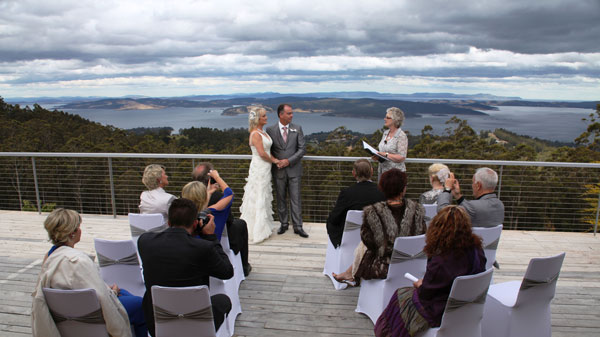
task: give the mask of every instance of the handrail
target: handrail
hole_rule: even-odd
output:
[[[75,153],[53,152],[0,152],[0,157],[58,157],[81,158],[156,158],[179,159],[241,159],[248,160],[253,157],[249,155],[223,154],[180,154],[158,153]],[[563,167],[592,168],[600,168],[600,163],[559,162],[527,161],[476,160],[436,158],[407,158],[405,163],[429,163],[429,164],[442,162],[446,164],[487,165],[495,165],[500,166],[504,165],[517,166]],[[325,161],[337,161],[352,162],[356,160],[369,157],[317,156],[304,156],[302,160]]]
[[[0,152],[0,184],[0,188],[5,190],[0,199],[6,209],[23,209],[28,205],[33,205],[41,213],[43,204],[58,202],[60,207],[77,207],[81,211],[89,211],[116,215],[136,211],[140,191],[144,189],[141,183],[141,172],[144,166],[154,161],[165,163],[172,179],[169,191],[175,194],[189,179],[191,171],[198,159],[213,161],[218,169],[226,176],[229,184],[236,193],[234,205],[239,206],[249,162],[252,156],[247,154],[182,154],[160,153],[75,153],[53,152]],[[507,229],[532,229],[541,228],[575,230],[591,230],[591,223],[595,235],[600,219],[600,194],[590,197],[590,186],[600,184],[599,163],[546,162],[532,161],[474,160],[434,158],[406,158],[407,170],[410,182],[407,193],[408,198],[418,198],[421,193],[431,188],[426,173],[427,164],[442,162],[450,166],[462,181],[461,187],[465,196],[470,194],[470,178],[475,170],[469,166],[489,166],[497,170],[499,176],[497,194],[505,203]],[[340,189],[352,183],[351,162],[365,157],[305,156],[303,183],[303,214],[312,221],[324,222]],[[577,214],[586,214],[581,219]]]

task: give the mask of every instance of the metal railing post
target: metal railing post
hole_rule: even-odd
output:
[[[34,182],[36,193],[36,197],[38,213],[41,214],[41,203],[40,199],[38,182],[36,168],[35,161],[35,157],[32,157],[32,166]]]
[[[503,166],[505,165],[501,165],[500,167],[500,171],[498,185],[498,193],[497,195],[499,200],[501,197],[502,182],[503,172]]]
[[[108,156],[108,160],[109,176],[110,180],[111,200],[113,216],[115,219],[116,217],[116,205],[114,189],[113,175],[112,162],[112,158]]]
[[[596,219],[594,227],[594,236],[596,235],[597,231],[599,217],[600,211],[600,193],[599,191],[598,199],[598,203],[596,213]]]

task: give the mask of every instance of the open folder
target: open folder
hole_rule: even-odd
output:
[[[388,158],[379,154],[378,155],[378,151],[370,145],[364,141],[363,142],[363,147],[367,153],[368,153],[373,156],[376,156],[378,160],[380,163],[385,161],[389,160]]]

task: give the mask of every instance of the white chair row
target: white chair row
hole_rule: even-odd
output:
[[[346,270],[353,262],[354,255],[354,251],[360,242],[360,230],[363,220],[363,211],[351,210],[347,212],[344,230],[340,246],[336,248],[333,245],[330,240],[328,240],[325,263],[323,271],[323,274],[330,278],[336,290],[341,290],[347,287],[347,283],[341,283],[336,281],[332,274],[333,273],[339,274]]]
[[[175,288],[152,286],[152,293],[154,308],[156,336],[161,337],[177,336],[186,337],[217,337],[232,336],[225,321],[215,333],[209,292],[206,286]],[[94,289],[63,290],[59,289],[43,288],[45,298],[61,336],[66,337],[109,337],[98,299]]]

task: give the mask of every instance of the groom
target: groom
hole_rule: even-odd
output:
[[[294,233],[299,235],[304,238],[308,238],[308,234],[302,229],[301,205],[301,199],[300,192],[302,169],[301,160],[306,151],[304,138],[301,126],[292,123],[293,114],[291,105],[287,104],[282,104],[278,106],[277,112],[279,119],[278,123],[267,128],[266,131],[274,142],[271,148],[271,154],[281,161],[276,165],[272,166],[273,179],[275,182],[278,212],[281,225],[277,233],[282,235],[289,228],[289,221],[287,205],[287,196],[289,191],[289,197],[291,208],[291,218],[293,225]]]

